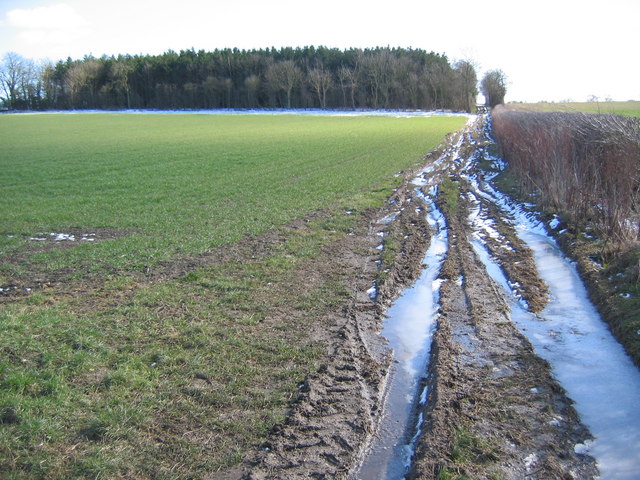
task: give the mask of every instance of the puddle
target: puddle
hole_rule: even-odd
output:
[[[551,298],[546,308],[538,315],[530,314],[518,300],[503,273],[490,257],[486,249],[478,238],[473,242],[474,248],[485,264],[489,273],[505,290],[511,298],[512,319],[533,345],[537,353],[551,364],[554,375],[566,391],[581,419],[595,437],[594,441],[576,445],[575,452],[593,455],[596,460],[603,480],[636,480],[640,471],[640,412],[637,405],[640,398],[640,373],[622,347],[615,339],[588,298],[586,290],[573,263],[564,256],[554,240],[546,232],[542,224],[487,185],[485,195],[516,217],[516,229],[520,237],[533,251],[540,275],[549,287]]]
[[[387,480],[404,478],[411,461],[423,418],[416,416],[416,403],[423,404],[427,401],[427,390],[421,386],[427,367],[438,304],[440,282],[437,278],[447,249],[447,233],[444,218],[431,199],[419,194],[428,207],[429,213],[427,219],[434,232],[423,262],[426,266],[418,280],[399,297],[388,310],[382,333],[394,353],[394,364],[388,387],[383,416],[376,436],[368,454],[355,477],[370,480],[383,479]]]

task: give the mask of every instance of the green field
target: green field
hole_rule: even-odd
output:
[[[325,347],[312,343],[308,332],[347,299],[349,279],[333,270],[312,281],[304,276],[334,243],[362,227],[367,210],[381,206],[399,180],[394,173],[415,165],[449,133],[463,126],[464,117],[403,118],[272,115],[120,114],[0,115],[0,286],[12,295],[0,297],[0,479],[136,478],[173,479],[197,478],[238,463],[246,452],[260,443],[275,423],[281,421],[300,381],[317,368]],[[277,232],[277,241],[261,249],[242,251],[241,245],[268,232]],[[49,233],[95,234],[93,242],[52,242]],[[205,256],[209,252],[223,252],[234,247],[240,252],[214,261]],[[283,226],[304,217],[304,229],[288,229]]]
[[[3,251],[19,250],[25,239],[46,232],[64,232],[73,227],[89,232],[102,227],[128,234],[121,239],[36,257],[53,268],[70,262],[91,270],[110,268],[138,269],[181,253],[200,253],[235,241],[247,234],[256,234],[317,209],[328,207],[372,186],[390,186],[392,174],[415,163],[449,131],[456,129],[463,121],[460,117],[414,118],[206,115],[151,115],[87,114],[75,115],[0,116],[1,169],[0,232]]]
[[[561,102],[555,103],[543,102],[527,104],[509,104],[509,108],[514,108],[534,111],[553,112],[551,111],[574,112],[613,114],[640,117],[640,101],[631,101],[621,102],[615,101],[613,102]]]

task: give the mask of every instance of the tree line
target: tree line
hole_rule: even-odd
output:
[[[96,58],[89,55],[82,59],[39,65],[14,53],[6,53],[0,66],[0,92],[5,108],[25,110],[52,109],[156,109],[283,108],[382,109],[446,109],[469,112],[474,108],[478,81],[473,63],[465,60],[451,63],[445,55],[409,48],[340,49],[320,47],[252,50],[226,49],[211,51],[182,50],[178,53],[170,51],[160,55],[124,55]]]

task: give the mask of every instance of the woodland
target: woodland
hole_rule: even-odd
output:
[[[225,49],[210,51],[183,50],[178,53],[171,51],[158,55],[128,55],[93,57],[40,64],[14,53],[6,54],[0,67],[3,107],[12,110],[121,109],[271,109],[275,108],[388,109],[441,109],[470,112],[474,108],[478,81],[473,62],[465,60],[452,62],[444,55],[419,49],[380,47],[368,49],[353,48],[345,50],[323,47],[306,47],[254,50]]]

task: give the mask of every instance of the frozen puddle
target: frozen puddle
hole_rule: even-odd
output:
[[[488,187],[490,198],[515,216],[519,235],[533,251],[540,275],[550,288],[551,298],[545,310],[536,316],[526,311],[514,295],[501,269],[493,261],[480,241],[474,241],[474,247],[494,279],[503,286],[512,299],[512,318],[533,345],[537,353],[552,365],[554,375],[575,403],[574,407],[595,438],[591,443],[575,445],[576,453],[591,454],[596,460],[603,480],[637,480],[640,476],[640,372],[612,335],[588,298],[586,290],[574,266],[562,253],[556,243],[546,232],[541,224],[511,204],[497,192]]]
[[[39,233],[37,237],[29,237],[29,241],[44,241],[51,240],[55,242],[74,242],[77,240],[89,242],[95,241],[96,233],[84,233],[79,236],[74,235],[76,234],[50,232],[52,233]]]
[[[355,478],[372,480],[381,479],[403,479],[410,464],[417,436],[416,432],[421,428],[422,419],[415,416],[416,403],[426,403],[426,389],[420,387],[427,368],[438,303],[440,283],[437,279],[447,246],[447,235],[444,217],[429,198],[422,196],[429,208],[428,222],[435,231],[423,261],[427,266],[415,284],[403,293],[388,310],[382,333],[394,353],[394,364],[387,390],[383,416],[376,436],[369,452]]]

